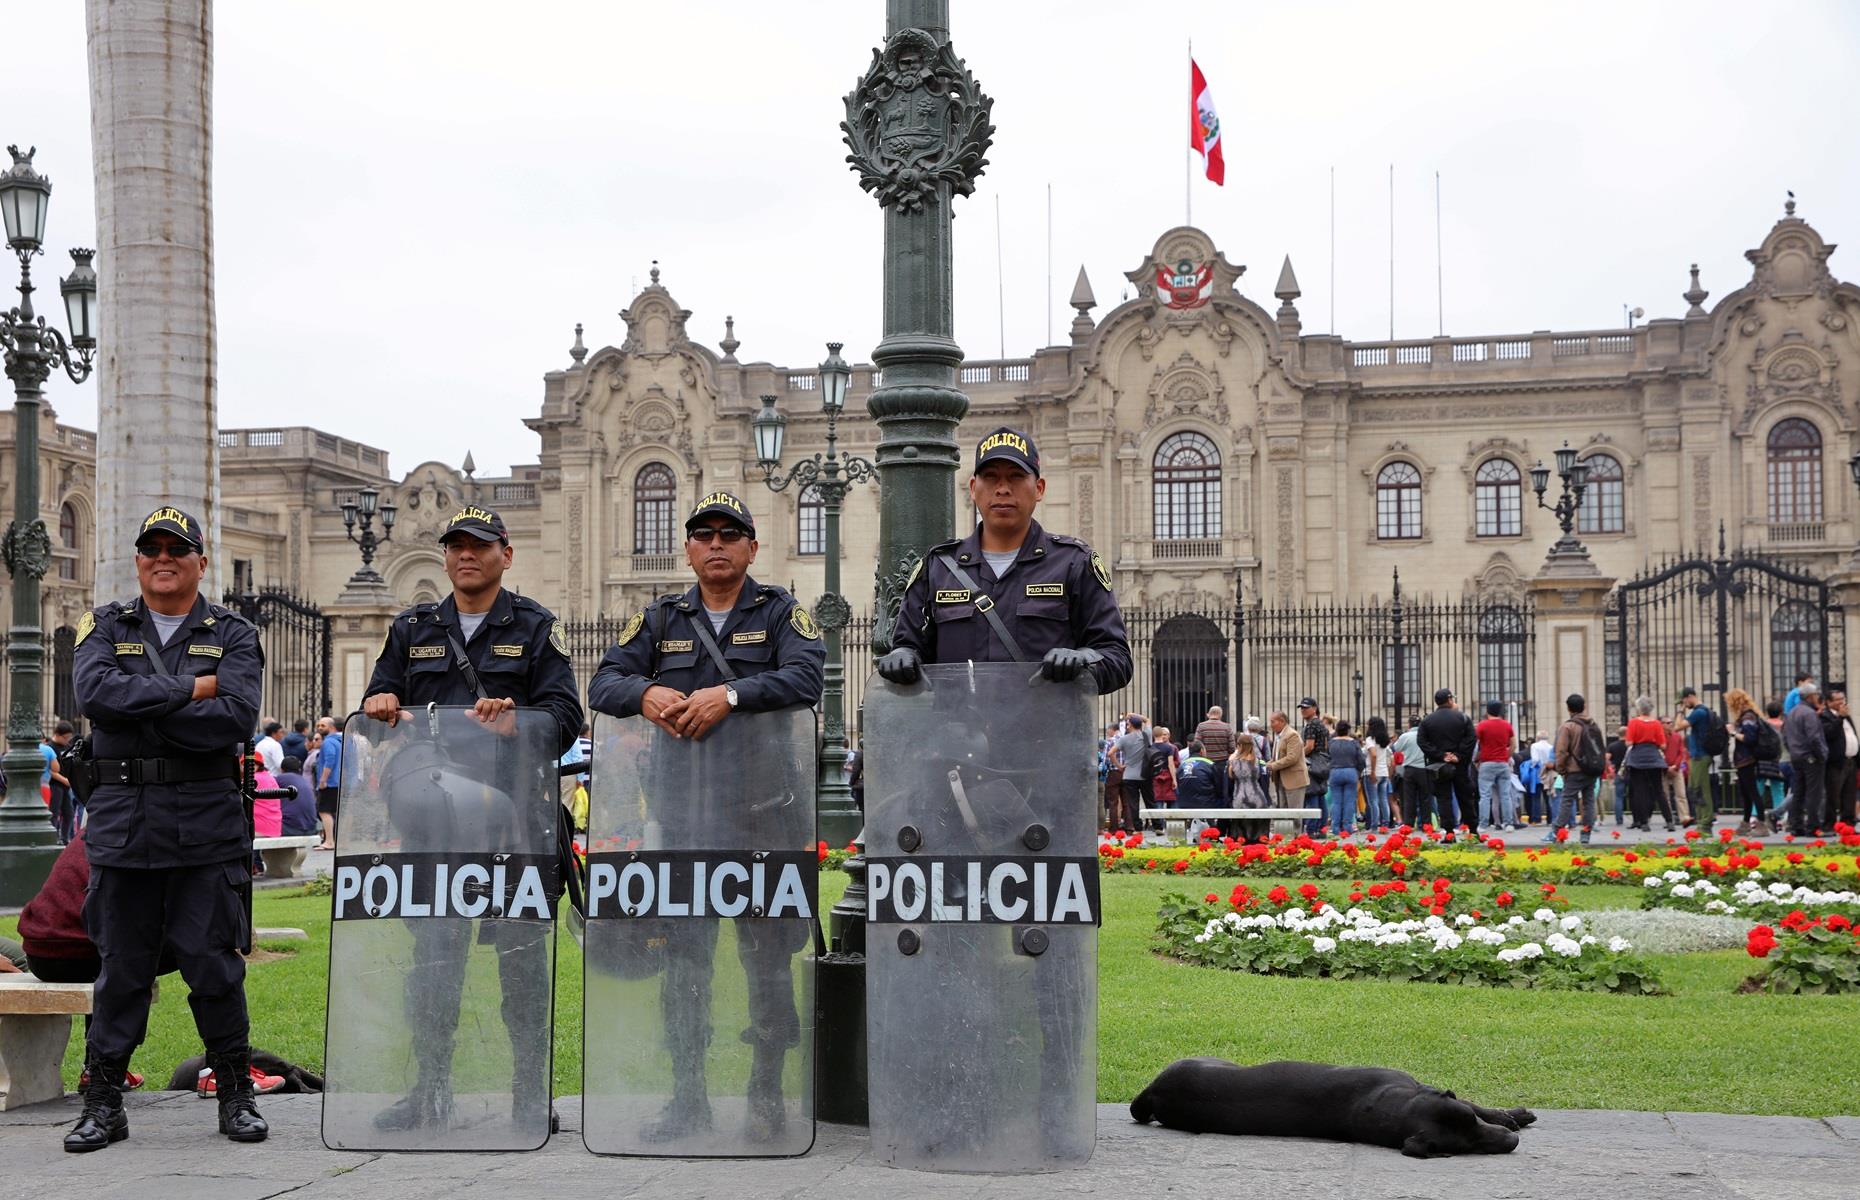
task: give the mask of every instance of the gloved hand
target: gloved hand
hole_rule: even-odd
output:
[[[1049,681],[1068,682],[1075,680],[1091,666],[1102,661],[1102,656],[1098,651],[1087,648],[1069,648],[1059,647],[1048,651],[1041,663],[1040,675]]]
[[[889,682],[908,685],[918,682],[921,677],[921,659],[915,650],[908,648],[896,648],[883,656],[877,662],[876,671]]]

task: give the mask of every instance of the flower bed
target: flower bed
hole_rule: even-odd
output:
[[[1529,917],[1519,915],[1480,922],[1465,912],[1450,919],[1433,913],[1422,919],[1385,920],[1362,906],[1342,911],[1327,902],[1247,913],[1228,906],[1172,894],[1159,909],[1159,934],[1170,954],[1189,963],[1271,975],[1449,983],[1495,987],[1538,988],[1657,995],[1669,991],[1655,972],[1623,938],[1604,943],[1585,931],[1583,918],[1540,907]]]
[[[1749,932],[1746,949],[1752,957],[1766,960],[1766,969],[1746,981],[1740,990],[1792,994],[1823,994],[1860,992],[1860,924],[1837,912],[1814,917],[1799,909],[1787,914],[1776,926],[1758,925]]]
[[[1759,870],[1722,885],[1709,878],[1697,877],[1683,870],[1674,869],[1644,878],[1643,906],[1766,920],[1778,919],[1795,910],[1839,913],[1849,918],[1860,918],[1860,890],[1823,890],[1778,880],[1769,883]]]
[[[1818,841],[1771,849],[1758,842],[1737,839],[1726,829],[1716,841],[1688,835],[1665,847],[1510,846],[1500,838],[1441,837],[1429,830],[1417,834],[1405,827],[1386,835],[1368,834],[1362,840],[1276,836],[1265,843],[1244,844],[1218,837],[1206,837],[1195,847],[1151,847],[1137,833],[1123,839],[1109,834],[1099,844],[1100,865],[1110,873],[1158,873],[1226,877],[1264,876],[1350,880],[1389,880],[1444,876],[1456,883],[1632,884],[1669,867],[1681,867],[1704,876],[1735,878],[1754,872],[1794,886],[1819,886],[1834,880],[1851,881],[1860,875],[1860,856],[1851,855],[1854,834],[1844,833],[1839,842]]]

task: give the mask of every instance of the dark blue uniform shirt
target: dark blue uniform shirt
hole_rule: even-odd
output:
[[[235,769],[257,720],[264,659],[255,628],[239,614],[200,598],[166,646],[140,598],[97,608],[81,622],[74,657],[74,687],[80,711],[90,722],[96,760],[151,759],[185,760],[208,768],[225,762],[227,778],[178,783],[99,783],[89,800],[85,845],[92,866],[153,869],[239,860],[250,853],[250,837]],[[191,698],[196,675],[217,675],[217,697],[195,701]],[[160,674],[151,658],[158,653],[171,674]]]
[[[513,699],[519,708],[544,708],[557,720],[560,753],[578,738],[584,717],[570,660],[552,613],[532,599],[502,589],[472,638],[465,640],[454,597],[405,609],[392,624],[365,695],[394,694],[407,709],[426,705],[471,706],[480,698],[456,662],[450,638],[460,639],[488,697]]]
[[[906,587],[893,635],[893,647],[914,649],[924,663],[1013,662],[1015,657],[994,630],[985,613],[986,597],[1029,661],[1037,663],[1053,648],[1095,649],[1103,658],[1091,669],[1100,695],[1115,691],[1130,681],[1132,665],[1124,623],[1102,560],[1080,540],[1047,532],[1034,521],[1014,562],[998,578],[982,555],[980,527],[968,537],[933,545]],[[978,587],[964,585],[938,558],[946,554]]]
[[[746,575],[735,607],[713,637],[734,674],[740,712],[759,712],[818,703],[823,691],[825,649],[818,632],[806,610],[784,588],[760,584]],[[694,585],[686,594],[663,596],[627,622],[616,644],[608,650],[588,689],[589,707],[620,718],[638,715],[644,693],[653,685],[669,686],[686,694],[726,682],[695,630],[696,621],[710,628],[699,589]]]

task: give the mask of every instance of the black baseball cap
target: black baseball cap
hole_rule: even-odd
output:
[[[753,519],[746,506],[739,498],[729,492],[719,490],[706,495],[685,521],[685,531],[687,535],[705,519],[714,516],[719,516],[738,526],[752,539],[756,537]]]
[[[487,541],[498,541],[508,544],[507,529],[500,515],[496,511],[472,505],[466,505],[451,516],[443,528],[439,540],[442,545],[455,534],[465,534]]]
[[[1319,707],[1318,703],[1315,698],[1307,696],[1301,699],[1298,703],[1297,708],[1302,709],[1309,708],[1315,710]]]
[[[142,523],[136,539],[137,547],[153,533],[168,533],[191,546],[196,551],[203,551],[204,545],[200,523],[191,515],[173,506],[165,506],[152,511]]]
[[[1015,463],[1036,477],[1040,476],[1039,455],[1031,439],[1023,432],[1004,426],[993,431],[978,443],[974,470],[978,474],[986,463],[993,461],[1007,461]]]
[[[1451,688],[1443,687],[1435,691],[1434,699],[1437,706],[1446,704],[1456,698]]]

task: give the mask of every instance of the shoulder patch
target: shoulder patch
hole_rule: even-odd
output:
[[[87,611],[80,616],[76,630],[74,645],[81,645],[86,638],[94,631],[96,624],[95,612]]]
[[[223,647],[216,645],[189,645],[188,654],[192,656],[199,656],[217,658],[223,657]]]
[[[796,604],[792,609],[790,615],[790,622],[795,631],[801,636],[809,640],[819,640],[820,634],[811,616],[803,606]]]
[[[638,634],[643,625],[644,619],[644,611],[637,611],[629,618],[619,635],[616,644],[618,646],[625,646]]]
[[[1112,591],[1112,582],[1110,574],[1100,554],[1093,552],[1091,556],[1091,566],[1094,574],[1107,592]]]
[[[919,558],[914,564],[905,582],[905,589],[908,590],[912,584],[914,584],[921,574],[923,570],[925,559]]]
[[[565,657],[569,657],[569,652],[563,622],[558,619],[552,622],[549,641],[554,648]]]

